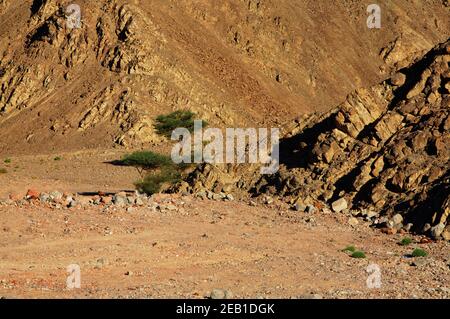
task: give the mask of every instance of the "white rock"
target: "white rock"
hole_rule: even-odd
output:
[[[394,223],[394,225],[398,225],[402,223],[403,222],[403,218],[402,215],[398,214],[397,214],[393,216],[392,220]]]
[[[338,213],[348,208],[348,204],[345,198],[341,198],[332,203],[332,209],[337,213]]]
[[[433,238],[438,239],[440,237],[443,232],[445,228],[445,224],[441,223],[440,223],[435,226],[431,228],[431,234]]]

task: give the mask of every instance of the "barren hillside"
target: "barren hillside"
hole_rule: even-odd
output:
[[[367,28],[367,7],[373,0],[14,0],[0,0],[0,298],[299,298],[450,298],[450,0],[381,0],[381,29]],[[261,176],[259,164],[176,166],[165,155],[172,145],[154,131],[154,117],[182,109],[189,109],[215,127],[268,127],[281,129],[279,172]],[[67,7],[74,2],[82,10],[79,28],[69,23]],[[142,149],[156,152],[137,153],[140,160],[128,165],[124,155]],[[139,188],[141,182],[157,187]]]
[[[142,143],[160,144],[160,138],[153,133],[153,120],[155,115],[182,108],[189,108],[213,124],[233,126],[276,124],[283,123],[305,112],[329,109],[343,101],[347,93],[357,88],[375,84],[447,38],[450,25],[448,1],[437,0],[423,1],[382,1],[382,29],[370,31],[366,25],[368,1],[295,1],[275,0],[183,1],[175,0],[130,1],[112,0],[91,1],[79,0],[82,16],[81,29],[69,29],[66,24],[65,9],[71,1],[43,0],[0,0],[0,149],[2,153],[28,153],[87,148],[108,147],[118,144],[132,146]]]

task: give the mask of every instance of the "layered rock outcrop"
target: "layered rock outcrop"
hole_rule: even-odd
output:
[[[314,203],[320,201],[330,204],[340,198],[345,198],[352,209],[370,209],[388,216],[403,214],[404,224],[413,223],[412,231],[427,232],[436,237],[444,236],[449,239],[450,200],[450,41],[446,41],[406,67],[401,69],[389,79],[368,89],[360,89],[349,95],[345,102],[335,109],[325,113],[302,116],[294,123],[285,127],[285,133],[280,145],[280,171],[273,175],[261,176],[256,166],[247,167],[232,165],[223,168],[207,166],[199,167],[188,180],[196,191],[204,188],[219,191],[227,184],[228,190],[247,192],[252,195],[269,194],[287,198],[293,203],[298,201]]]

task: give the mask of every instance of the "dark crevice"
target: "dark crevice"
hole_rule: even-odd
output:
[[[310,163],[309,155],[317,140],[320,134],[330,131],[334,128],[334,118],[335,114],[333,113],[325,119],[309,128],[304,129],[302,132],[292,137],[287,138],[280,140],[280,164],[285,165],[287,169],[298,168],[307,168]],[[300,145],[304,143],[307,147],[301,148]]]
[[[34,0],[31,6],[31,14],[32,16],[38,13],[39,11],[45,3],[45,0]]]

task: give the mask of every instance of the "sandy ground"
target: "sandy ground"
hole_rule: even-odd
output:
[[[46,154],[38,155],[14,156],[0,153],[0,168],[7,169],[7,174],[0,174],[0,197],[7,197],[11,192],[23,196],[29,188],[36,188],[42,191],[60,190],[77,193],[105,191],[106,192],[115,192],[125,190],[134,190],[133,182],[139,179],[139,175],[134,168],[114,166],[109,162],[120,159],[125,154],[132,151],[113,150],[89,150],[67,153]]]
[[[283,204],[276,201],[272,204],[251,206],[246,202],[205,201],[190,196],[158,195],[152,198],[153,205],[133,209],[96,207],[63,209],[53,209],[30,201],[21,206],[13,204],[0,205],[0,296],[7,298],[184,298],[205,298],[215,288],[228,290],[238,298],[450,298],[450,244],[443,242],[421,243],[421,237],[413,237],[414,242],[409,246],[400,246],[398,242],[404,235],[387,235],[371,228],[362,221],[354,228],[347,224],[348,215],[321,212],[310,214],[291,211]],[[122,152],[113,150],[96,153],[59,154],[11,158],[11,163],[0,165],[8,168],[8,173],[0,175],[0,199],[10,192],[23,193],[32,186],[42,191],[57,189],[72,192],[131,190],[137,174],[134,170],[103,163],[118,158]],[[81,289],[68,289],[66,283],[68,275],[67,267],[72,264],[79,265],[81,273]],[[374,263],[380,268],[381,289],[370,289],[367,285],[368,274],[367,267]],[[352,258],[340,250],[351,244],[366,253],[366,259]],[[425,249],[430,255],[425,258],[411,258],[407,256],[416,246]],[[61,160],[55,161],[57,155]]]

